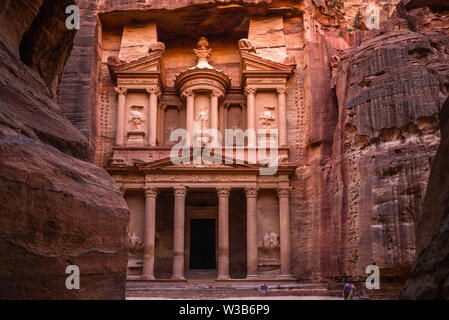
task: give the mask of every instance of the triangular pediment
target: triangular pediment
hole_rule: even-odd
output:
[[[242,72],[246,72],[273,73],[289,74],[295,69],[295,65],[289,65],[269,60],[261,57],[255,54],[250,53],[246,52],[241,52]]]
[[[206,159],[199,159],[195,161],[192,154],[190,156],[178,158],[174,161],[169,157],[146,163],[140,164],[139,167],[140,169],[149,170],[166,170],[189,169],[195,169],[199,170],[210,169],[221,170],[238,169],[258,169],[262,166],[256,164],[252,164],[242,163],[238,161],[234,158],[224,157],[226,156],[217,157],[213,156]]]

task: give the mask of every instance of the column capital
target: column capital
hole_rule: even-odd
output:
[[[126,187],[123,185],[122,184],[119,188],[119,189],[123,196],[124,194],[125,196],[126,191]]]
[[[211,89],[211,95],[212,97],[216,97],[219,98],[224,96],[223,92],[217,89],[213,89],[212,91]]]
[[[124,94],[126,95],[128,91],[128,89],[123,87],[115,87],[115,91],[119,94]]]
[[[147,198],[151,197],[152,198],[156,198],[158,194],[158,189],[153,187],[145,187],[144,190],[145,197]]]
[[[222,188],[217,188],[217,193],[219,198],[229,198],[231,189],[230,187],[224,187]]]
[[[194,95],[194,94],[193,90],[189,89],[186,90],[182,92],[182,96],[187,98],[188,97],[193,97]]]
[[[249,188],[245,188],[245,193],[247,198],[256,198],[256,196],[257,198],[258,188],[252,187],[247,187]]]
[[[254,94],[256,93],[257,89],[253,87],[246,87],[244,91],[245,95]]]
[[[288,90],[287,87],[280,87],[276,88],[278,94],[286,94]]]
[[[279,198],[288,198],[292,189],[292,187],[287,186],[285,187],[280,187],[277,189],[277,193]]]
[[[159,87],[149,87],[144,90],[148,91],[146,92],[151,95],[152,94],[159,95],[157,96],[161,95],[161,89],[160,91]]]
[[[187,193],[187,188],[183,186],[177,186],[175,187],[174,188],[174,196],[177,197],[181,197],[185,198]]]

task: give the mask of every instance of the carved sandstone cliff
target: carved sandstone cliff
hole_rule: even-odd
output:
[[[194,29],[233,39],[236,35],[223,32],[235,18],[242,20],[232,24],[238,35],[263,39],[258,45],[258,51],[268,55],[288,54],[296,59],[297,67],[288,84],[287,103],[290,162],[297,166],[292,182],[291,211],[293,272],[296,277],[307,280],[319,280],[347,275],[364,278],[366,266],[376,261],[385,276],[405,276],[413,262],[415,254],[414,225],[421,212],[421,207],[431,163],[439,142],[438,115],[445,89],[445,33],[432,31],[431,25],[444,25],[444,17],[429,16],[424,12],[425,19],[413,17],[414,13],[408,11],[396,13],[379,31],[363,33],[364,43],[359,47],[347,50],[348,29],[358,6],[355,0],[343,8],[330,5],[332,1],[317,0],[291,1],[201,1],[189,2],[173,0],[147,2],[102,0],[96,6],[85,0],[77,0],[85,20],[75,40],[75,46],[62,79],[59,101],[70,120],[87,135],[97,151],[99,164],[106,165],[110,159],[114,130],[108,123],[114,123],[116,100],[106,63],[100,56],[118,55],[123,25],[135,18],[163,20],[167,13],[190,26],[186,28],[173,23],[160,23],[160,32],[173,46],[180,38],[195,39],[204,34],[194,34]],[[394,1],[384,1],[389,13]],[[223,65],[223,69],[232,67],[233,60]],[[103,24],[111,27],[103,35]],[[343,15],[344,9],[350,14],[349,18]],[[172,56],[169,65],[179,57]],[[168,71],[173,74],[179,71],[174,68]],[[98,12],[100,24],[95,19]]]
[[[54,99],[58,81],[72,44],[74,33],[65,29],[65,18],[61,14],[72,1],[48,0],[25,1],[19,0],[7,0],[0,3],[0,26],[4,26],[0,35],[0,171],[0,299],[123,299],[125,292],[125,276],[127,260],[127,231],[129,216],[126,204],[110,176],[103,170],[88,162],[92,155],[87,140],[62,114]],[[68,276],[65,272],[68,265],[77,265],[80,270],[80,290],[67,290],[65,283]]]

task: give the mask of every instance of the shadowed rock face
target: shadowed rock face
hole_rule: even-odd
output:
[[[125,276],[127,260],[127,233],[129,214],[126,204],[111,178],[105,171],[86,161],[92,157],[87,139],[62,114],[53,97],[59,77],[72,45],[73,33],[65,29],[64,15],[60,13],[71,1],[11,1],[0,2],[0,23],[1,27],[0,41],[0,181],[0,299],[123,299],[125,295]],[[77,265],[80,270],[80,290],[67,290],[65,283],[68,276],[65,272],[68,265]]]
[[[416,233],[418,254],[409,279],[401,295],[401,299],[449,299],[449,293],[449,179],[449,173],[448,158],[449,150],[449,98],[445,104],[441,113],[440,125],[441,127],[441,143],[433,163],[426,195],[424,202],[422,215],[418,221]]]

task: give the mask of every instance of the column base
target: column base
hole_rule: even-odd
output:
[[[141,275],[141,280],[155,280],[155,277],[152,275]]]
[[[214,280],[219,281],[223,281],[230,280],[230,277],[225,275],[220,275]]]
[[[186,280],[184,276],[178,275],[173,275],[171,278],[171,280],[184,281]]]
[[[244,279],[247,280],[258,280],[260,279],[258,275],[246,275],[248,276]]]

